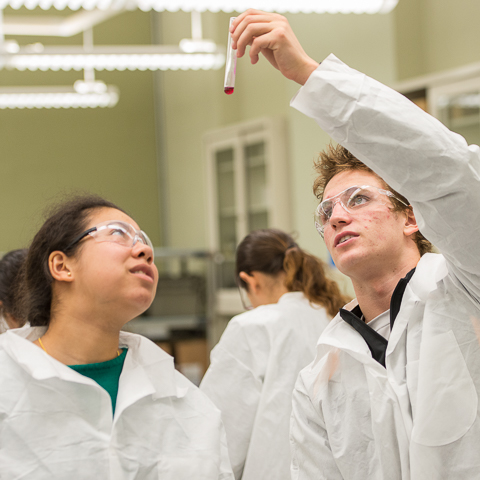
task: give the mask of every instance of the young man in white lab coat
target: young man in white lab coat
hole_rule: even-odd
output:
[[[332,55],[319,64],[306,55],[283,16],[249,10],[238,17],[232,27],[233,45],[242,57],[248,44],[253,64],[261,52],[283,75],[303,85],[290,104],[316,121],[324,131],[373,171],[349,170],[334,175],[325,187],[321,200],[329,200],[319,214],[319,227],[337,267],[351,278],[357,297],[330,324],[319,339],[316,360],[301,372],[294,392],[291,431],[292,453],[292,475],[294,479],[367,479],[372,480],[419,479],[480,479],[480,427],[478,394],[480,387],[480,244],[477,233],[480,216],[480,152],[401,95],[349,67]],[[351,204],[345,191],[366,185],[378,193],[377,201],[356,209],[366,198],[357,195]],[[414,211],[395,212],[384,182],[408,199]],[[414,240],[418,228],[442,253],[421,256]],[[372,338],[384,344],[383,354],[372,344]],[[380,318],[383,328],[371,328]]]

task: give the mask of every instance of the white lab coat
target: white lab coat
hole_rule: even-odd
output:
[[[480,147],[467,145],[464,139],[421,110],[401,95],[343,64],[331,55],[312,75],[293,100],[293,106],[316,120],[323,129],[411,201],[421,232],[440,249],[443,255],[427,254],[421,260],[405,291],[400,310],[391,333],[386,353],[386,369],[375,361],[362,337],[338,316],[329,325],[319,340],[315,361],[301,372],[295,389],[291,436],[293,457],[292,474],[294,479],[431,480],[458,480],[480,478],[480,427],[478,393],[480,389],[480,243],[478,235],[480,220]]]
[[[150,341],[138,335],[121,332],[119,345],[129,347],[120,379],[115,414],[113,418],[110,395],[95,382],[52,358],[31,342],[45,332],[45,327],[11,330],[0,336],[0,478],[7,480],[23,479],[42,480],[134,480],[207,480],[234,479],[229,463],[225,436],[220,413],[205,395],[174,369],[172,358]]]
[[[278,303],[261,306],[232,318],[218,344],[211,352],[211,364],[200,386],[201,390],[208,395],[221,411],[227,435],[227,441],[232,466],[236,479],[249,480],[290,480],[289,422],[291,411],[292,391],[299,371],[314,359],[316,341],[328,323],[329,318],[322,307],[310,303],[300,291],[283,294]]]

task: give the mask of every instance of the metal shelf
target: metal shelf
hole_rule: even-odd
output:
[[[125,331],[142,335],[147,337],[156,341],[167,341],[170,337],[170,331],[173,330],[206,328],[206,318],[193,315],[173,315],[171,316],[149,317],[148,316],[138,317],[129,322],[123,329]]]

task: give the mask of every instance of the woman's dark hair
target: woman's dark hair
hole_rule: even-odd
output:
[[[52,208],[47,219],[34,238],[30,246],[26,260],[23,275],[23,311],[31,326],[48,326],[50,321],[52,302],[52,288],[53,280],[48,263],[50,254],[55,251],[62,251],[70,256],[74,256],[82,246],[82,242],[76,243],[66,251],[66,247],[79,235],[85,230],[89,218],[94,210],[102,208],[111,208],[124,212],[121,208],[99,196],[93,195],[81,195],[73,198]]]
[[[238,275],[242,271],[248,274],[255,271],[274,276],[282,272],[286,273],[285,287],[291,292],[301,291],[310,302],[322,305],[332,317],[336,315],[341,307],[349,300],[342,295],[337,284],[326,276],[323,261],[301,249],[295,242],[291,236],[278,229],[263,229],[252,232],[245,237],[236,249],[236,276],[240,286],[248,291],[248,286]]]
[[[19,327],[26,323],[22,317],[18,303],[19,298],[18,293],[20,284],[21,274],[28,250],[26,249],[18,249],[9,252],[3,256],[0,262],[0,300],[2,304],[0,308],[0,312],[5,316],[6,314],[13,318]]]

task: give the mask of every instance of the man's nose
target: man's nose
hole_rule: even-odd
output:
[[[339,198],[337,199],[334,204],[332,208],[332,214],[329,221],[330,224],[335,227],[339,224],[346,224],[350,223],[351,219],[350,213],[346,209],[343,205]]]

